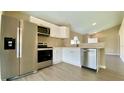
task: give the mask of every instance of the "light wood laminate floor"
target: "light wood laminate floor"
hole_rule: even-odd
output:
[[[113,81],[124,80],[124,64],[119,57],[120,56],[106,56],[106,61],[107,69],[102,69],[97,73],[93,71],[88,69],[82,68],[69,64],[63,62],[43,69],[34,74],[32,74],[28,76],[18,79],[14,80],[17,81],[45,81],[43,80],[48,81]]]

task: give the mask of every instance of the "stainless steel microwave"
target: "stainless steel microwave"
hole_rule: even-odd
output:
[[[39,26],[38,27],[38,35],[40,35],[49,36],[50,34],[50,28]]]

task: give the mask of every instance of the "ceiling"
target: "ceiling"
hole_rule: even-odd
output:
[[[117,25],[121,24],[124,14],[124,12],[114,11],[24,11],[22,12],[32,16],[42,19],[55,24],[59,25],[63,25],[68,26],[70,27],[72,31],[78,32],[82,34],[97,32],[110,28]]]

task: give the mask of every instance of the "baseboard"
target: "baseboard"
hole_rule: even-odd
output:
[[[104,53],[107,55],[115,55],[120,56],[120,54],[114,53]]]
[[[54,61],[53,64],[57,64],[63,62],[61,61]]]
[[[100,68],[105,69],[106,69],[106,66],[102,66],[101,64]]]

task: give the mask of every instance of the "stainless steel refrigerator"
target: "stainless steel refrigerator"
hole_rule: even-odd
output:
[[[24,75],[28,73],[30,73],[36,70],[37,68],[36,61],[37,63],[37,25],[24,20],[16,19],[16,18],[4,15],[2,15],[1,22],[1,46],[0,51],[1,51],[0,55],[1,63],[1,76],[2,80],[5,80],[15,78]]]

